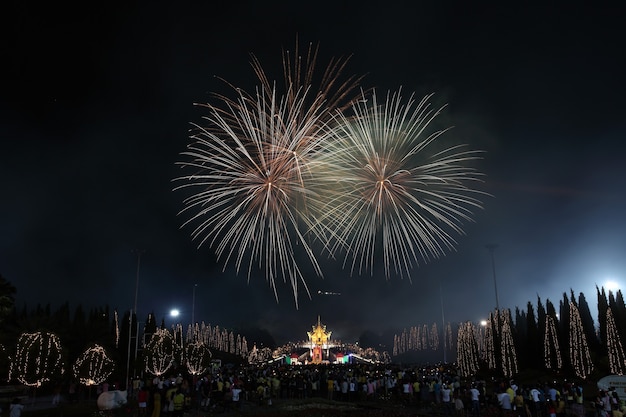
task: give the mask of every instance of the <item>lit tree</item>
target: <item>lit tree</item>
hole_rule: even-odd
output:
[[[607,336],[606,340],[610,371],[611,373],[619,375],[624,375],[626,367],[626,356],[624,352],[622,343],[617,328],[611,307],[608,307],[606,314],[607,322],[606,326]]]
[[[145,370],[155,376],[159,376],[163,374],[173,365],[176,353],[177,353],[177,346],[171,333],[166,329],[157,329],[145,347],[144,352]]]
[[[61,376],[64,372],[64,368],[61,343],[57,335],[49,332],[39,332],[35,333],[22,333],[17,341],[16,352],[10,368],[9,376],[9,380],[14,378],[24,385],[37,387],[54,378]]]
[[[556,325],[553,315],[546,315],[545,333],[544,340],[544,355],[545,367],[549,369],[554,369],[558,370],[562,368],[563,364]]]
[[[501,349],[502,371],[506,377],[510,377],[518,372],[518,366],[517,355],[513,339],[511,327],[511,318],[509,310],[502,310],[503,313],[501,317]]]
[[[577,376],[583,379],[586,379],[593,369],[593,364],[591,360],[590,354],[581,319],[577,306],[572,302],[570,302],[569,307],[570,307],[569,346],[571,364]]]
[[[108,355],[102,346],[96,344],[83,352],[81,356],[77,358],[73,366],[73,373],[80,383],[89,386],[101,384],[113,373],[115,367],[115,363]]]
[[[496,340],[493,322],[493,317],[490,312],[489,318],[485,327],[484,346],[485,351],[484,355],[489,369],[496,369]]]
[[[451,351],[455,348],[452,333],[452,328],[450,322],[448,322],[446,326],[444,337],[444,349],[447,349]]]
[[[190,374],[196,376],[204,373],[211,367],[211,358],[212,354],[205,344],[199,341],[188,343],[185,348],[185,364]]]
[[[475,337],[475,330],[473,325],[470,321],[459,325],[457,341],[457,360],[461,376],[468,377],[475,374],[479,367],[479,358],[478,349]]]
[[[439,346],[439,337],[437,325],[436,323],[433,323],[429,336],[430,345],[432,350],[438,350]]]

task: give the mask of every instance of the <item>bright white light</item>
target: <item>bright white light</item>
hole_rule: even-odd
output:
[[[177,309],[172,309],[170,312],[170,316],[173,317],[178,317],[180,313],[181,312]]]
[[[487,325],[487,321],[485,320],[483,320],[480,322],[481,326],[485,326]]]
[[[608,291],[614,292],[618,290],[619,289],[619,285],[616,281],[610,280],[604,284],[605,289],[610,290]]]

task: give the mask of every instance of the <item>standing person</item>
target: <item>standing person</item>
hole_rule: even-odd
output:
[[[240,402],[242,390],[239,384],[235,384],[231,390],[233,405],[235,409],[239,409],[240,407]]]
[[[70,403],[73,404],[78,402],[77,391],[77,387],[76,382],[72,380],[69,385],[68,394]]]
[[[147,413],[148,392],[145,386],[142,386],[137,393],[137,399],[139,410],[139,415],[144,417]]]
[[[531,399],[533,403],[532,411],[533,417],[541,417],[542,414],[541,409],[542,409],[541,404],[540,392],[537,388],[536,386],[531,389],[531,390],[529,394]]]
[[[451,390],[448,386],[447,384],[443,384],[441,390],[441,400],[443,404],[444,412],[444,416],[447,417],[451,417],[452,415],[452,409],[451,394]]]
[[[547,405],[547,412],[549,417],[556,417],[556,407],[555,402],[550,399],[549,399],[546,401]]]
[[[602,405],[604,413],[605,416],[610,417],[612,414],[612,404],[611,397],[607,391],[601,391],[602,395],[601,402],[602,400]]]
[[[19,398],[16,398],[11,402],[10,407],[10,412],[9,417],[21,417],[22,411],[24,407],[24,406]]]
[[[464,403],[461,397],[459,389],[456,389],[454,395],[455,411],[456,417],[464,417],[465,415],[465,410]]]
[[[505,391],[500,389],[501,393],[500,391],[497,396],[499,404],[501,408],[501,415],[504,417],[511,417],[512,410],[512,406],[510,398],[510,395]]]
[[[181,389],[176,389],[175,393],[174,393],[172,401],[173,405],[173,416],[176,417],[183,417],[184,412],[184,408],[185,396]]]
[[[54,393],[52,401],[52,405],[57,406],[60,404],[61,396],[61,384],[57,384],[54,389]]]
[[[582,386],[579,384],[573,384],[573,392],[574,402],[572,405],[572,412],[575,417],[584,417],[585,415],[584,403]]]
[[[472,385],[472,387],[469,391],[472,407],[471,414],[472,412],[472,417],[480,417],[480,402],[479,398],[480,396],[480,392],[475,385]]]
[[[153,403],[153,407],[151,417],[160,417],[161,413],[162,406],[161,401],[161,394],[160,390],[156,387],[153,387],[154,391],[152,397]]]

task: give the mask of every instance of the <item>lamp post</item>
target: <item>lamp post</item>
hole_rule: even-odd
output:
[[[499,315],[499,301],[497,284],[496,275],[495,263],[494,252],[498,245],[494,244],[487,244],[485,247],[489,250],[491,258],[494,285],[496,304],[496,309]]]
[[[443,345],[442,343],[443,349],[443,364],[447,363],[446,352],[446,335],[445,320],[444,309],[443,294],[441,281],[441,279],[439,283],[440,295],[441,313],[442,325]]]
[[[137,260],[136,279],[135,294],[134,303],[134,307],[133,311],[136,315],[137,313],[138,291],[139,285],[139,277],[140,265],[141,255],[146,252],[144,251],[146,250],[134,250],[134,251],[137,255]]]
[[[136,283],[135,289],[134,308],[132,312],[130,317],[129,338],[129,348],[130,346],[130,341],[132,338],[132,327],[133,313],[137,317],[138,290],[139,288],[139,276],[141,255],[146,251],[142,250],[135,249],[134,251],[137,255]],[[137,319],[137,326],[135,337],[135,352],[134,359],[137,360],[138,347],[138,343],[139,323]],[[136,365],[134,368],[133,376],[136,376]]]
[[[192,312],[191,323],[192,327],[195,326],[195,294],[198,284],[194,284],[193,288],[192,301]]]

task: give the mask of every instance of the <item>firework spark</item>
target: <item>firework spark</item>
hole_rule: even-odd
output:
[[[363,94],[362,99],[353,103],[351,117],[338,111],[323,141],[325,149],[319,154],[313,169],[317,170],[320,178],[314,183],[314,192],[325,197],[317,211],[319,216],[317,226],[331,235],[333,242],[328,245],[331,255],[345,249],[344,267],[351,261],[351,271],[361,273],[369,269],[373,274],[375,260],[381,250],[386,277],[390,276],[392,267],[396,274],[410,276],[410,270],[421,262],[440,257],[457,244],[452,234],[463,234],[462,224],[472,219],[473,210],[483,207],[477,197],[481,193],[469,186],[480,180],[481,174],[469,165],[480,157],[479,152],[467,150],[465,146],[441,146],[441,136],[447,129],[428,133],[431,124],[441,111],[432,109],[427,96],[418,102],[411,96],[407,102],[403,101],[400,93],[388,94],[386,102],[379,105],[375,92],[368,98]]]
[[[325,137],[319,132],[332,117],[333,112],[346,106],[359,79],[353,77],[344,83],[338,81],[339,75],[347,60],[332,61],[326,70],[317,90],[313,88],[313,76],[318,50],[310,46],[307,57],[303,60],[298,53],[292,58],[288,52],[284,54],[285,93],[279,92],[275,84],[270,82],[257,59],[253,57],[252,65],[260,83],[253,95],[235,88],[236,99],[217,95],[219,105],[206,104],[209,114],[205,118],[208,128],[196,124],[191,136],[193,142],[183,154],[189,160],[180,165],[193,169],[193,173],[176,179],[185,183],[176,189],[192,187],[195,192],[185,200],[183,212],[191,216],[183,226],[194,225],[192,236],[201,246],[207,243],[216,250],[218,258],[223,259],[225,266],[233,261],[238,273],[246,265],[249,280],[254,267],[262,270],[277,299],[276,279],[290,280],[297,306],[299,284],[303,286],[310,296],[298,258],[303,255],[320,277],[322,272],[310,243],[309,233],[314,223],[313,214],[308,210],[309,200],[318,198],[309,190],[308,183],[313,181],[309,166],[323,147],[321,141]]]

